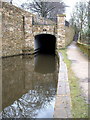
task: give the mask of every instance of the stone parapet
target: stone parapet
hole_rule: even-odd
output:
[[[33,34],[34,36],[38,34],[45,34],[43,33],[47,34],[50,34],[55,35],[56,27],[55,25],[33,25]]]
[[[58,14],[57,17],[66,17],[66,15],[64,14]]]

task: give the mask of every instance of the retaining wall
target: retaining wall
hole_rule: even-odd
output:
[[[71,26],[67,27],[69,26],[65,26],[65,46],[68,46],[73,40],[73,39],[75,32],[73,27]]]
[[[9,56],[13,55],[20,54],[22,53],[22,49],[24,40],[23,23],[23,20],[22,11],[18,8],[14,6],[10,5],[8,5],[8,3],[3,2],[2,5],[3,9],[2,14],[2,20],[3,18],[2,23],[2,36],[3,34],[2,39],[2,56]]]
[[[2,53],[2,56],[11,56],[26,53],[33,53],[34,51],[34,39],[35,35],[43,33],[52,34],[56,36],[57,40],[57,49],[59,49],[65,47],[65,43],[67,43],[72,40],[68,38],[71,36],[73,36],[70,30],[70,28],[65,28],[65,15],[58,15],[57,18],[57,24],[51,21],[52,20],[47,20],[45,21],[46,25],[42,24],[43,20],[46,20],[43,18],[38,19],[38,22],[41,24],[33,24],[33,17],[35,21],[36,16],[33,14],[17,7],[6,2],[2,2],[2,11],[0,12],[2,17],[2,24],[1,22],[2,28],[2,50],[1,48],[0,53]],[[66,37],[65,35],[66,33]],[[66,42],[65,40],[66,38]],[[37,20],[36,21],[37,23]]]

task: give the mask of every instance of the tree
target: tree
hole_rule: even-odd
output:
[[[90,0],[88,3],[88,32],[87,30],[88,39],[89,45],[90,43]]]
[[[80,33],[80,39],[81,41],[82,37],[86,31],[88,27],[88,8],[87,10],[88,6],[87,8],[87,2],[77,2],[74,9],[71,17],[71,21],[72,25],[76,27],[77,29],[76,30],[78,31],[75,31]]]
[[[12,4],[12,1],[14,0],[10,0],[10,4]]]
[[[35,13],[36,13],[40,16],[47,18],[54,17],[56,17],[57,14],[64,13],[65,11],[65,7],[66,7],[64,3],[65,2],[59,1],[61,2],[44,2],[41,0],[34,0],[31,4],[30,2],[28,3],[23,3],[21,6],[22,8],[27,9]]]

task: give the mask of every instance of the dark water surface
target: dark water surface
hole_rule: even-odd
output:
[[[55,100],[56,91],[57,89],[58,71],[58,61],[57,56],[49,55],[36,55],[35,57],[28,55],[30,56],[22,56],[14,57],[4,58],[2,62],[2,104],[3,111],[2,114],[3,118],[52,118],[53,116]]]

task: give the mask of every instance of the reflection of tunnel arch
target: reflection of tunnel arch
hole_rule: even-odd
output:
[[[34,45],[35,43],[35,49],[34,47],[35,51],[36,52],[42,53],[55,54],[56,44],[56,37],[54,35],[48,34],[38,34],[40,35],[36,35],[35,38]]]
[[[49,54],[45,55],[43,54],[39,54],[35,56],[34,59],[34,64],[35,66],[34,71],[40,73],[45,74],[50,73],[54,73],[56,69],[56,56],[54,55],[47,55]]]

